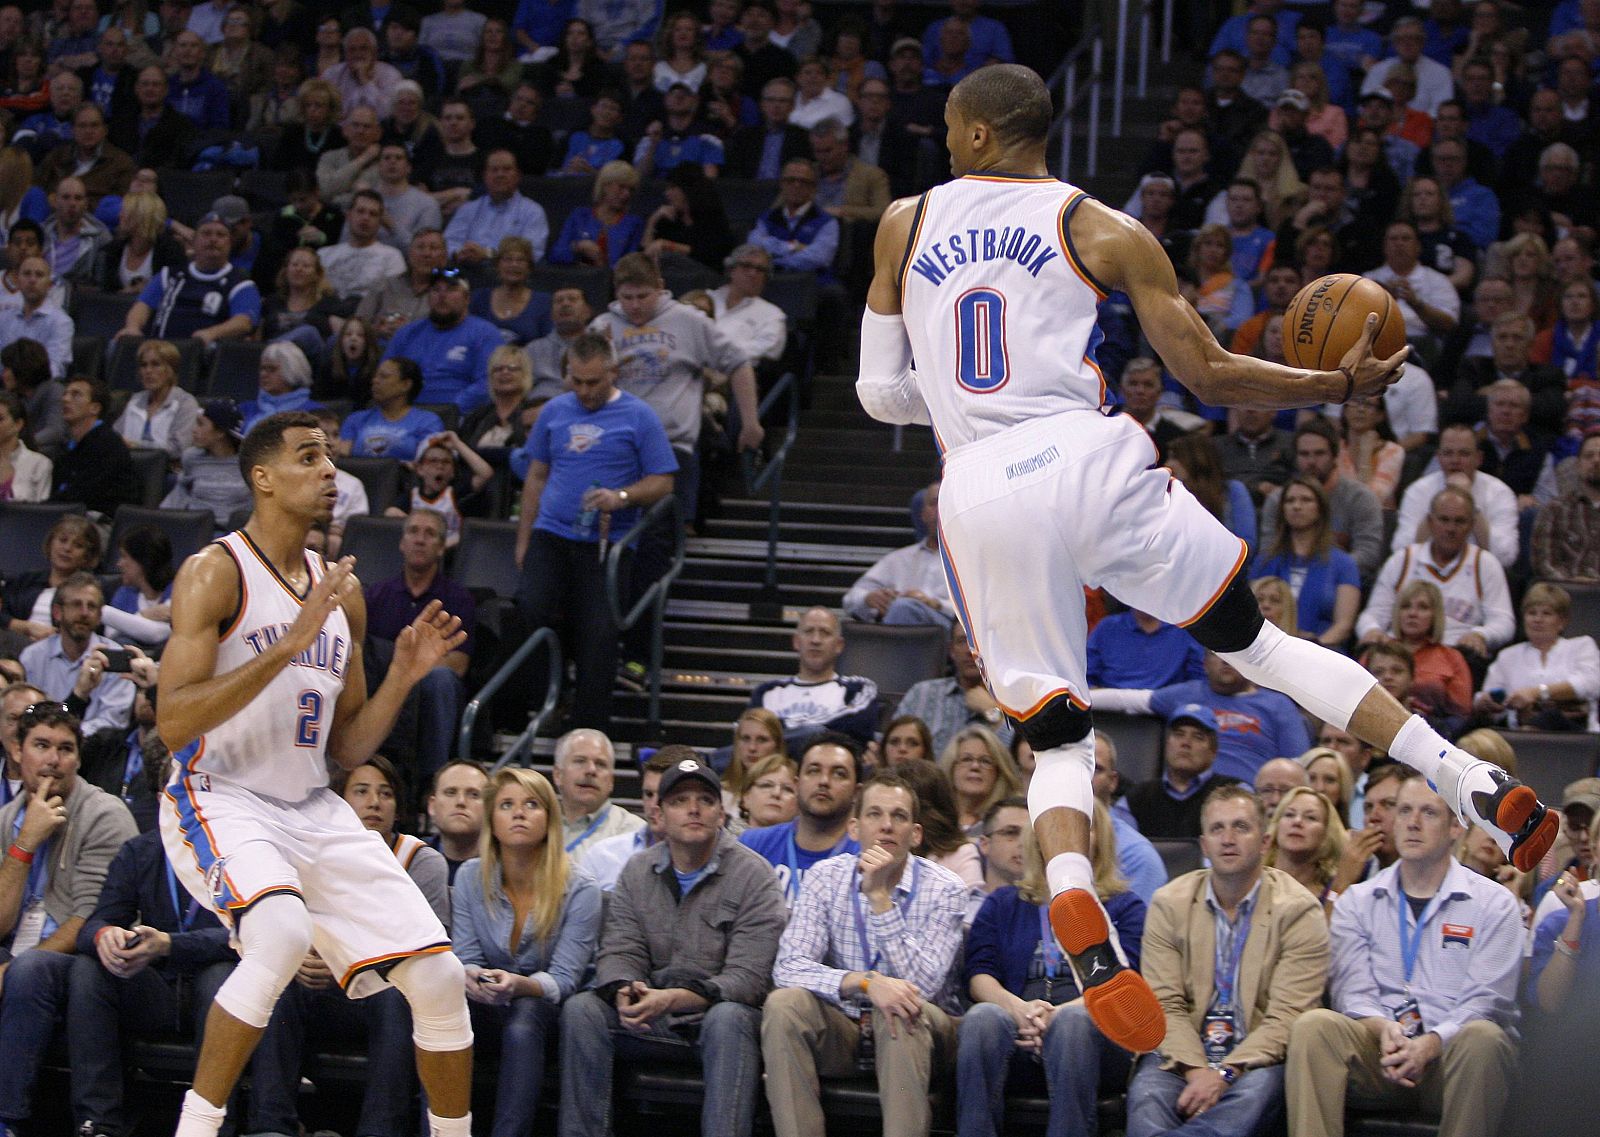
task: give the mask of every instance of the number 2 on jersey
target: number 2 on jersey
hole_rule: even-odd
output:
[[[958,381],[963,388],[974,393],[987,394],[1002,388],[1008,380],[1008,356],[1005,335],[1005,299],[1001,293],[991,288],[979,287],[968,290],[958,298],[955,304]]]
[[[310,689],[301,691],[297,701],[299,713],[295,734],[295,745],[299,747],[314,747],[319,744],[321,729],[321,719],[324,701],[323,695],[320,691]]]

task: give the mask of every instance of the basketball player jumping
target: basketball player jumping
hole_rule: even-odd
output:
[[[1133,418],[1106,411],[1106,385],[1095,360],[1097,303],[1114,289],[1130,296],[1142,329],[1174,375],[1209,405],[1287,408],[1321,404],[1382,391],[1396,377],[1409,349],[1381,361],[1371,354],[1376,316],[1334,372],[1304,371],[1224,351],[1179,291],[1167,255],[1140,224],[1048,175],[1044,154],[1053,106],[1041,78],[1024,66],[992,65],[972,73],[951,91],[945,113],[954,182],[891,205],[878,231],[873,280],[863,321],[858,395],[869,415],[890,423],[931,423],[945,460],[939,526],[950,590],[990,689],[1037,753],[1028,803],[1048,871],[1051,925],[1073,962],[1088,1010],[1106,1037],[1134,1052],[1153,1051],[1165,1036],[1163,1012],[1143,978],[1128,969],[1095,893],[1089,857],[1094,747],[1086,679],[1084,585],[1102,586],[1128,604],[1183,627],[1252,681],[1288,694],[1309,711],[1422,771],[1466,822],[1483,826],[1519,868],[1530,869],[1552,843],[1557,824],[1531,790],[1453,746],[1387,694],[1358,663],[1265,623],[1245,579],[1246,548],[1156,462],[1152,439]]]
[[[249,522],[185,561],[173,588],[171,638],[162,659],[157,728],[174,755],[174,773],[161,801],[160,825],[167,856],[188,890],[229,923],[242,960],[217,994],[207,1022],[194,1082],[183,1103],[177,1137],[215,1137],[237,1079],[267,1025],[275,1002],[313,946],[351,997],[364,997],[393,984],[410,1002],[418,1068],[429,1102],[429,1128],[434,1137],[470,1137],[471,1031],[464,990],[464,968],[450,951],[449,936],[389,849],[329,787],[327,758],[351,770],[371,756],[389,732],[410,689],[466,637],[457,620],[432,602],[401,632],[385,680],[369,700],[363,671],[364,601],[349,557],[332,566],[304,549],[309,528],[331,517],[336,495],[330,444],[312,414],[280,413],[265,418],[246,436],[238,456],[255,505]]]

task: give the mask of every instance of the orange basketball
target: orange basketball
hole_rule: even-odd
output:
[[[1300,290],[1286,310],[1282,325],[1285,357],[1290,365],[1320,371],[1334,370],[1360,337],[1368,314],[1377,313],[1380,317],[1372,352],[1381,360],[1398,353],[1406,342],[1404,320],[1391,294],[1379,283],[1354,274],[1334,274],[1319,278]]]

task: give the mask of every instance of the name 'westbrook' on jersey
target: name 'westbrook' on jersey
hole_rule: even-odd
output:
[[[1094,354],[1102,337],[1097,324],[1098,305],[1105,295],[1078,260],[1067,229],[1071,215],[1087,196],[1081,189],[1048,177],[969,175],[927,191],[918,207],[901,277],[902,308],[915,362],[915,377],[942,451],[977,441],[1019,423],[1074,409],[1100,410],[1105,401],[1105,382]]]

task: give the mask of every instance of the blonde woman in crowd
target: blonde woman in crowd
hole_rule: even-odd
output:
[[[958,810],[958,824],[969,837],[981,836],[982,822],[988,809],[997,801],[1021,793],[1022,782],[1012,757],[993,732],[981,725],[969,725],[958,732],[946,746],[938,763],[953,784]]]
[[[1341,875],[1341,862],[1346,842],[1346,828],[1329,799],[1313,788],[1300,786],[1291,788],[1284,796],[1270,822],[1268,847],[1264,863],[1288,873],[1316,897],[1330,916],[1334,901],[1342,890],[1360,880],[1359,874],[1348,880]]]

